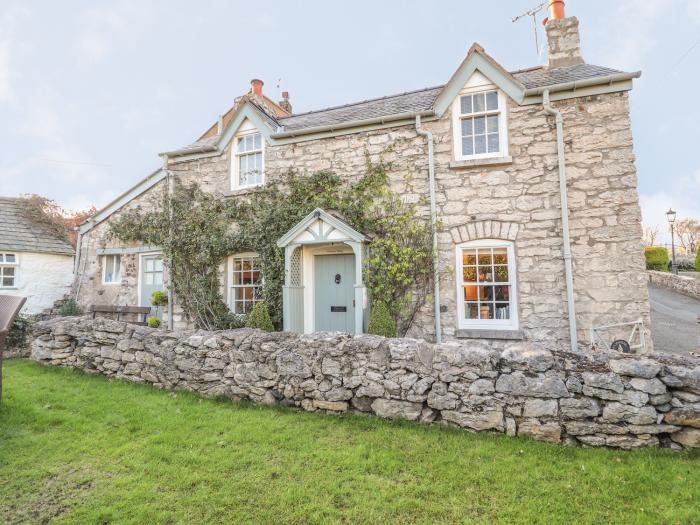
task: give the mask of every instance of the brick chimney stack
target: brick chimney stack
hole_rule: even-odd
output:
[[[285,91],[283,92],[282,93],[282,100],[277,104],[284,110],[291,115],[292,113],[292,106],[289,100],[289,92]]]
[[[263,95],[263,86],[264,84],[262,80],[256,79],[252,79],[251,82],[251,92],[256,96],[261,98]]]
[[[548,42],[548,69],[570,66],[584,63],[580,50],[579,23],[577,17],[566,17],[564,11],[564,2],[561,0],[550,0],[550,18],[545,19],[545,26]]]

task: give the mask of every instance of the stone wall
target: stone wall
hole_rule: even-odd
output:
[[[517,342],[500,351],[479,342],[431,344],[417,339],[388,339],[372,335],[268,333],[249,329],[214,332],[168,332],[105,319],[59,318],[39,323],[32,346],[32,358],[42,363],[70,367],[158,387],[185,389],[208,395],[336,412],[354,410],[384,417],[450,424],[474,431],[492,431],[575,445],[618,447],[628,449],[650,446],[700,448],[700,359],[652,354],[643,358],[615,353],[584,354],[547,350],[529,343]]]
[[[700,300],[700,280],[689,277],[678,275],[668,272],[663,272],[650,270],[648,272],[649,282],[656,285],[660,286]]]

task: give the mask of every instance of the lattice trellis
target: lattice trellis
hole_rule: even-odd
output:
[[[290,259],[290,263],[289,286],[302,286],[302,250],[299,246],[293,252]]]

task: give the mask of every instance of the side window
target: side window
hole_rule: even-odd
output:
[[[232,161],[232,189],[251,187],[257,186],[263,184],[264,180],[264,152],[263,139],[261,133],[257,132],[235,137],[234,139]]]
[[[16,288],[18,285],[18,256],[14,253],[4,253],[0,252],[0,288]]]
[[[121,282],[121,260],[120,255],[105,255],[103,262],[103,284],[117,284]]]
[[[460,95],[455,103],[453,125],[455,130],[454,137],[455,142],[454,147],[456,160],[462,160],[507,156],[507,129],[505,115],[505,99],[498,90],[489,90]]]
[[[518,328],[518,319],[516,295],[516,267],[513,242],[498,240],[478,240],[459,245],[456,250],[457,274],[458,316],[460,328],[513,329]]]
[[[253,253],[246,253],[242,254],[237,254],[229,258],[229,307],[234,314],[246,314],[250,312],[255,304],[261,300],[262,284],[262,274],[259,255]]]

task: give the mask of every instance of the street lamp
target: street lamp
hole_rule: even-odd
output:
[[[672,263],[671,267],[672,273],[677,275],[678,271],[676,263],[675,253],[674,232],[674,224],[676,217],[676,212],[670,208],[666,214],[669,222],[671,231],[672,251]]]

